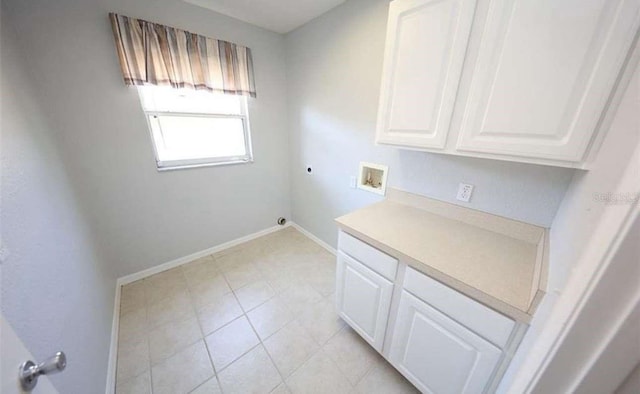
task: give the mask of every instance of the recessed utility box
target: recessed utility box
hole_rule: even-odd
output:
[[[385,196],[388,170],[388,166],[373,163],[361,162],[358,177],[358,181],[357,188]]]

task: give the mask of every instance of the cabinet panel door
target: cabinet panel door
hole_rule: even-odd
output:
[[[417,147],[444,148],[446,140],[474,13],[476,0],[395,0],[390,5],[377,130],[377,142]]]
[[[389,355],[391,363],[424,393],[444,394],[449,393],[482,393],[489,382],[501,356],[501,350],[409,293],[403,290]]]
[[[457,148],[461,150],[576,162],[582,161],[594,134],[639,25],[640,0],[492,0],[490,5],[466,103]]]
[[[337,308],[341,317],[377,350],[381,352],[385,333],[393,288],[393,283],[343,253],[339,251],[337,269]]]

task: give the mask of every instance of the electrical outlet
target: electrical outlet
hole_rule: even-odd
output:
[[[469,202],[471,198],[473,191],[474,187],[473,185],[460,183],[459,186],[457,194],[457,200],[467,202]]]
[[[350,179],[350,187],[355,189],[357,186],[357,177],[355,176],[351,176]]]

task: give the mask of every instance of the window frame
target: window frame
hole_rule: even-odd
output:
[[[237,95],[240,103],[240,114],[209,113],[203,112],[156,111],[149,111],[145,108],[143,94],[142,90],[147,86],[139,86],[137,91],[142,109],[145,117],[153,151],[157,170],[161,172],[184,169],[243,164],[248,164],[253,163],[253,156],[250,124],[248,112],[248,100],[246,96],[241,95]],[[164,161],[160,160],[157,147],[151,120],[155,116],[195,117],[212,118],[223,118],[240,119],[243,127],[244,141],[246,154],[242,156],[227,156],[209,157],[194,159],[170,160]]]

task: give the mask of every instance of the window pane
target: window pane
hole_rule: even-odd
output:
[[[140,94],[145,111],[158,112],[208,113],[209,114],[221,114],[238,115],[242,114],[242,104],[243,96],[228,95],[203,91],[198,91],[186,89],[174,89],[166,87],[144,86],[139,88]]]
[[[243,122],[241,118],[194,117],[187,116],[149,116],[159,161],[188,160],[221,157],[242,157],[247,155],[245,144]]]

